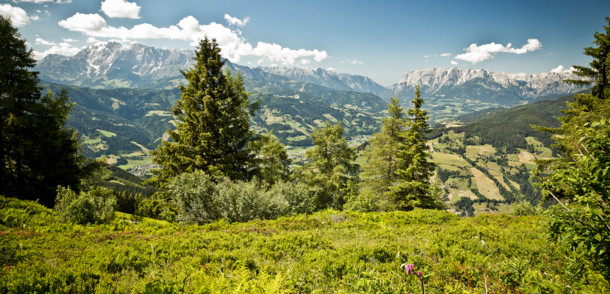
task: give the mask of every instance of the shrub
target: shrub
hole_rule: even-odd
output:
[[[271,202],[277,203],[285,200],[288,206],[286,211],[281,215],[288,214],[295,214],[306,213],[308,214],[313,212],[315,208],[314,195],[305,184],[301,183],[286,182],[280,181],[273,185],[267,192],[274,201]]]
[[[210,176],[202,171],[196,171],[192,173],[185,173],[174,178],[168,185],[168,192],[173,202],[178,206],[179,212],[177,216],[178,221],[189,224],[196,223],[201,224],[211,222],[221,217],[219,200],[215,199],[215,184]]]
[[[178,212],[178,208],[176,204],[168,201],[159,196],[155,193],[151,198],[143,199],[138,205],[135,214],[139,216],[148,217],[172,222],[176,219]]]
[[[539,214],[540,207],[536,207],[534,206],[529,202],[525,200],[520,201],[512,204],[511,207],[511,214],[519,216],[531,215],[535,215]]]
[[[190,173],[185,173],[172,180],[168,186],[168,193],[180,211],[176,219],[182,223],[191,224],[195,223],[200,224],[209,223],[222,218],[229,222],[243,222],[254,219],[272,219],[289,214],[310,213],[314,211],[314,196],[305,185],[281,181],[271,186],[255,181],[245,182],[222,179],[217,183],[208,175],[201,171]]]
[[[58,213],[61,219],[79,224],[96,223],[101,223],[113,218],[116,203],[112,191],[104,188],[96,187],[92,190],[86,192],[82,192],[78,194],[69,188],[59,187],[58,190],[55,209]]]
[[[369,188],[361,189],[359,193],[347,199],[347,201],[344,207],[347,210],[366,212],[378,211],[379,207],[380,197],[374,194],[376,193]]]

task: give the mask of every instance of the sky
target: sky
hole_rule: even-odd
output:
[[[39,60],[49,54],[73,55],[85,47],[102,42],[115,41],[127,44],[135,42],[162,48],[196,49],[199,40],[206,36],[217,39],[224,57],[235,63],[248,66],[272,66],[321,68],[366,76],[385,86],[397,83],[405,71],[432,68],[469,68],[512,73],[536,73],[568,70],[573,65],[586,65],[592,60],[583,54],[584,48],[590,46],[596,31],[604,31],[605,17],[610,17],[610,0],[511,0],[478,1],[458,0],[399,1],[323,0],[222,0],[0,0],[0,15],[8,16]]]

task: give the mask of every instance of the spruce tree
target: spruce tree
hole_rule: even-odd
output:
[[[171,141],[163,141],[157,150],[153,151],[153,162],[162,165],[160,169],[153,171],[155,175],[150,181],[164,188],[170,179],[184,173],[199,170],[214,177],[227,177],[233,180],[249,180],[253,174],[254,154],[249,146],[253,139],[253,133],[250,129],[250,119],[256,109],[249,104],[248,95],[244,89],[242,76],[232,77],[229,71],[223,72],[224,61],[220,54],[221,49],[214,39],[210,40],[207,37],[201,41],[195,55],[196,64],[187,71],[181,71],[188,83],[186,86],[180,86],[181,96],[172,110],[176,123],[176,129],[167,131]]]
[[[24,40],[20,38],[16,28],[12,27],[10,20],[0,16],[0,184],[0,195],[36,200],[47,206],[54,206],[56,190],[59,185],[77,188],[82,177],[86,175],[87,169],[83,167],[84,159],[81,154],[76,132],[66,127],[71,107],[67,91],[63,90],[57,94],[49,92],[44,96],[41,92],[42,88],[38,86],[38,73],[30,70],[36,65],[31,53],[27,48]]]
[[[399,104],[398,98],[395,97],[390,100],[388,107],[389,116],[383,119],[383,123],[380,132],[374,134],[370,141],[369,146],[365,153],[369,160],[362,166],[362,172],[361,176],[363,181],[361,185],[364,190],[372,196],[377,199],[380,208],[386,207],[387,201],[384,196],[398,179],[396,172],[399,166],[398,153],[399,149],[398,146],[406,145],[405,138],[402,134],[406,131],[407,123],[404,110]]]
[[[554,133],[555,143],[553,147],[560,151],[560,157],[550,160],[538,160],[534,174],[545,198],[554,200],[558,204],[549,208],[547,226],[551,239],[563,244],[570,244],[573,250],[586,258],[594,261],[596,271],[600,270],[606,279],[610,279],[610,120],[610,86],[608,82],[608,68],[610,61],[608,54],[610,47],[610,18],[606,18],[605,34],[595,33],[595,42],[599,46],[585,48],[585,54],[594,58],[589,67],[576,67],[576,74],[589,79],[585,84],[591,82],[593,86],[591,94],[575,94],[573,103],[568,103],[568,108],[559,119],[562,125],[558,128],[534,127]]]
[[[353,192],[356,179],[355,175],[358,167],[354,164],[355,156],[355,151],[348,144],[343,134],[343,125],[339,123],[331,126],[328,120],[322,128],[316,129],[312,132],[311,137],[314,147],[308,150],[305,155],[307,162],[303,168],[300,175],[303,181],[310,186],[316,194],[316,205],[318,209],[330,208],[341,209],[347,197]]]
[[[579,85],[589,85],[593,84],[592,95],[600,99],[605,99],[610,96],[610,91],[608,85],[609,81],[608,81],[610,70],[610,17],[606,17],[607,25],[604,27],[605,33],[595,32],[593,44],[598,45],[595,47],[586,47],[584,53],[593,59],[590,63],[590,67],[574,65],[575,74],[586,79],[580,80],[566,80],[568,82]]]
[[[408,118],[406,131],[402,132],[400,136],[404,143],[397,146],[398,150],[398,166],[395,173],[397,177],[396,183],[392,186],[388,192],[389,197],[396,209],[403,210],[411,210],[415,208],[442,208],[442,204],[440,200],[432,197],[431,192],[430,179],[434,172],[435,164],[429,160],[429,148],[426,144],[426,134],[429,130],[427,111],[420,108],[425,101],[421,97],[421,93],[418,85],[415,94],[415,98],[412,102],[414,107],[407,111]]]
[[[289,166],[291,161],[287,153],[284,145],[274,136],[272,132],[265,134],[259,134],[257,139],[253,145],[257,155],[256,160],[256,166],[258,167],[256,176],[260,178],[263,181],[272,185],[280,181],[289,181],[290,171]]]

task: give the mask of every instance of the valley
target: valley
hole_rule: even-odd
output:
[[[310,133],[327,122],[344,124],[346,138],[353,147],[365,146],[371,135],[379,130],[381,119],[387,115],[387,100],[395,95],[404,107],[408,107],[416,85],[420,85],[434,129],[428,143],[434,160],[438,166],[436,178],[444,190],[446,200],[454,207],[463,199],[470,199],[476,214],[492,211],[507,211],[509,204],[522,199],[537,204],[541,197],[528,177],[536,159],[553,157],[550,135],[533,130],[530,124],[552,127],[558,126],[557,117],[571,94],[584,89],[561,82],[570,75],[556,72],[530,75],[496,73],[483,70],[437,69],[409,71],[393,86],[386,88],[365,77],[318,69],[270,67],[249,67],[227,62],[226,67],[234,75],[240,74],[252,103],[260,101],[260,106],[251,123],[256,132],[271,132],[285,145],[294,165],[302,165],[304,152],[311,144]],[[74,104],[69,124],[79,132],[83,152],[87,157],[101,159],[108,163],[141,175],[152,166],[150,152],[166,137],[165,132],[174,126],[171,108],[180,95],[177,85],[183,83],[178,71],[192,65],[188,51],[159,49],[138,44],[126,46],[115,42],[87,48],[73,57],[47,56],[37,67],[48,88],[57,91],[63,87],[67,88]],[[357,161],[361,164],[368,159],[360,155]]]

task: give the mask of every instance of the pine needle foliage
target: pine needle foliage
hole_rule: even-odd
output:
[[[31,50],[27,49],[25,40],[21,39],[16,28],[14,28],[8,18],[0,16],[0,184],[0,194],[23,199],[38,200],[43,204],[50,207],[54,206],[57,186],[67,186],[78,189],[80,181],[90,170],[84,166],[84,159],[80,152],[80,147],[75,130],[66,127],[72,104],[65,89],[56,94],[50,91],[43,95],[39,85],[38,73],[32,70],[35,65]]]
[[[163,188],[174,177],[184,173],[200,170],[214,177],[226,177],[232,180],[249,180],[254,172],[254,153],[248,145],[255,139],[250,127],[250,119],[257,107],[257,103],[250,105],[248,95],[244,88],[243,81],[240,75],[233,77],[228,70],[223,72],[224,61],[219,54],[221,50],[215,39],[210,40],[206,37],[200,43],[195,55],[196,64],[187,71],[181,71],[188,83],[186,86],[180,86],[181,96],[172,110],[176,123],[176,129],[167,131],[171,140],[162,142],[158,149],[152,152],[154,156],[153,162],[162,165],[161,169],[155,171],[151,182]]]
[[[414,100],[412,100],[413,108],[407,110],[407,119],[406,130],[399,135],[402,144],[397,145],[397,168],[395,172],[397,179],[387,193],[388,197],[396,209],[409,211],[418,208],[443,208],[441,201],[432,196],[431,189],[430,179],[434,173],[435,165],[430,159],[429,148],[426,144],[426,133],[429,132],[428,116],[427,111],[421,108],[425,100],[421,98],[421,91],[417,86]]]
[[[554,133],[555,148],[561,152],[561,157],[557,159],[539,161],[535,173],[544,196],[555,200],[557,204],[548,210],[548,233],[552,240],[558,243],[567,243],[584,258],[593,261],[607,280],[610,275],[610,180],[610,88],[608,84],[608,73],[610,46],[610,18],[606,18],[605,34],[594,33],[596,47],[585,47],[585,54],[594,58],[589,67],[575,66],[575,74],[588,79],[583,81],[575,80],[566,81],[577,84],[593,84],[592,93],[574,95],[574,101],[568,104],[568,108],[560,119],[562,125],[558,128],[533,127]]]

